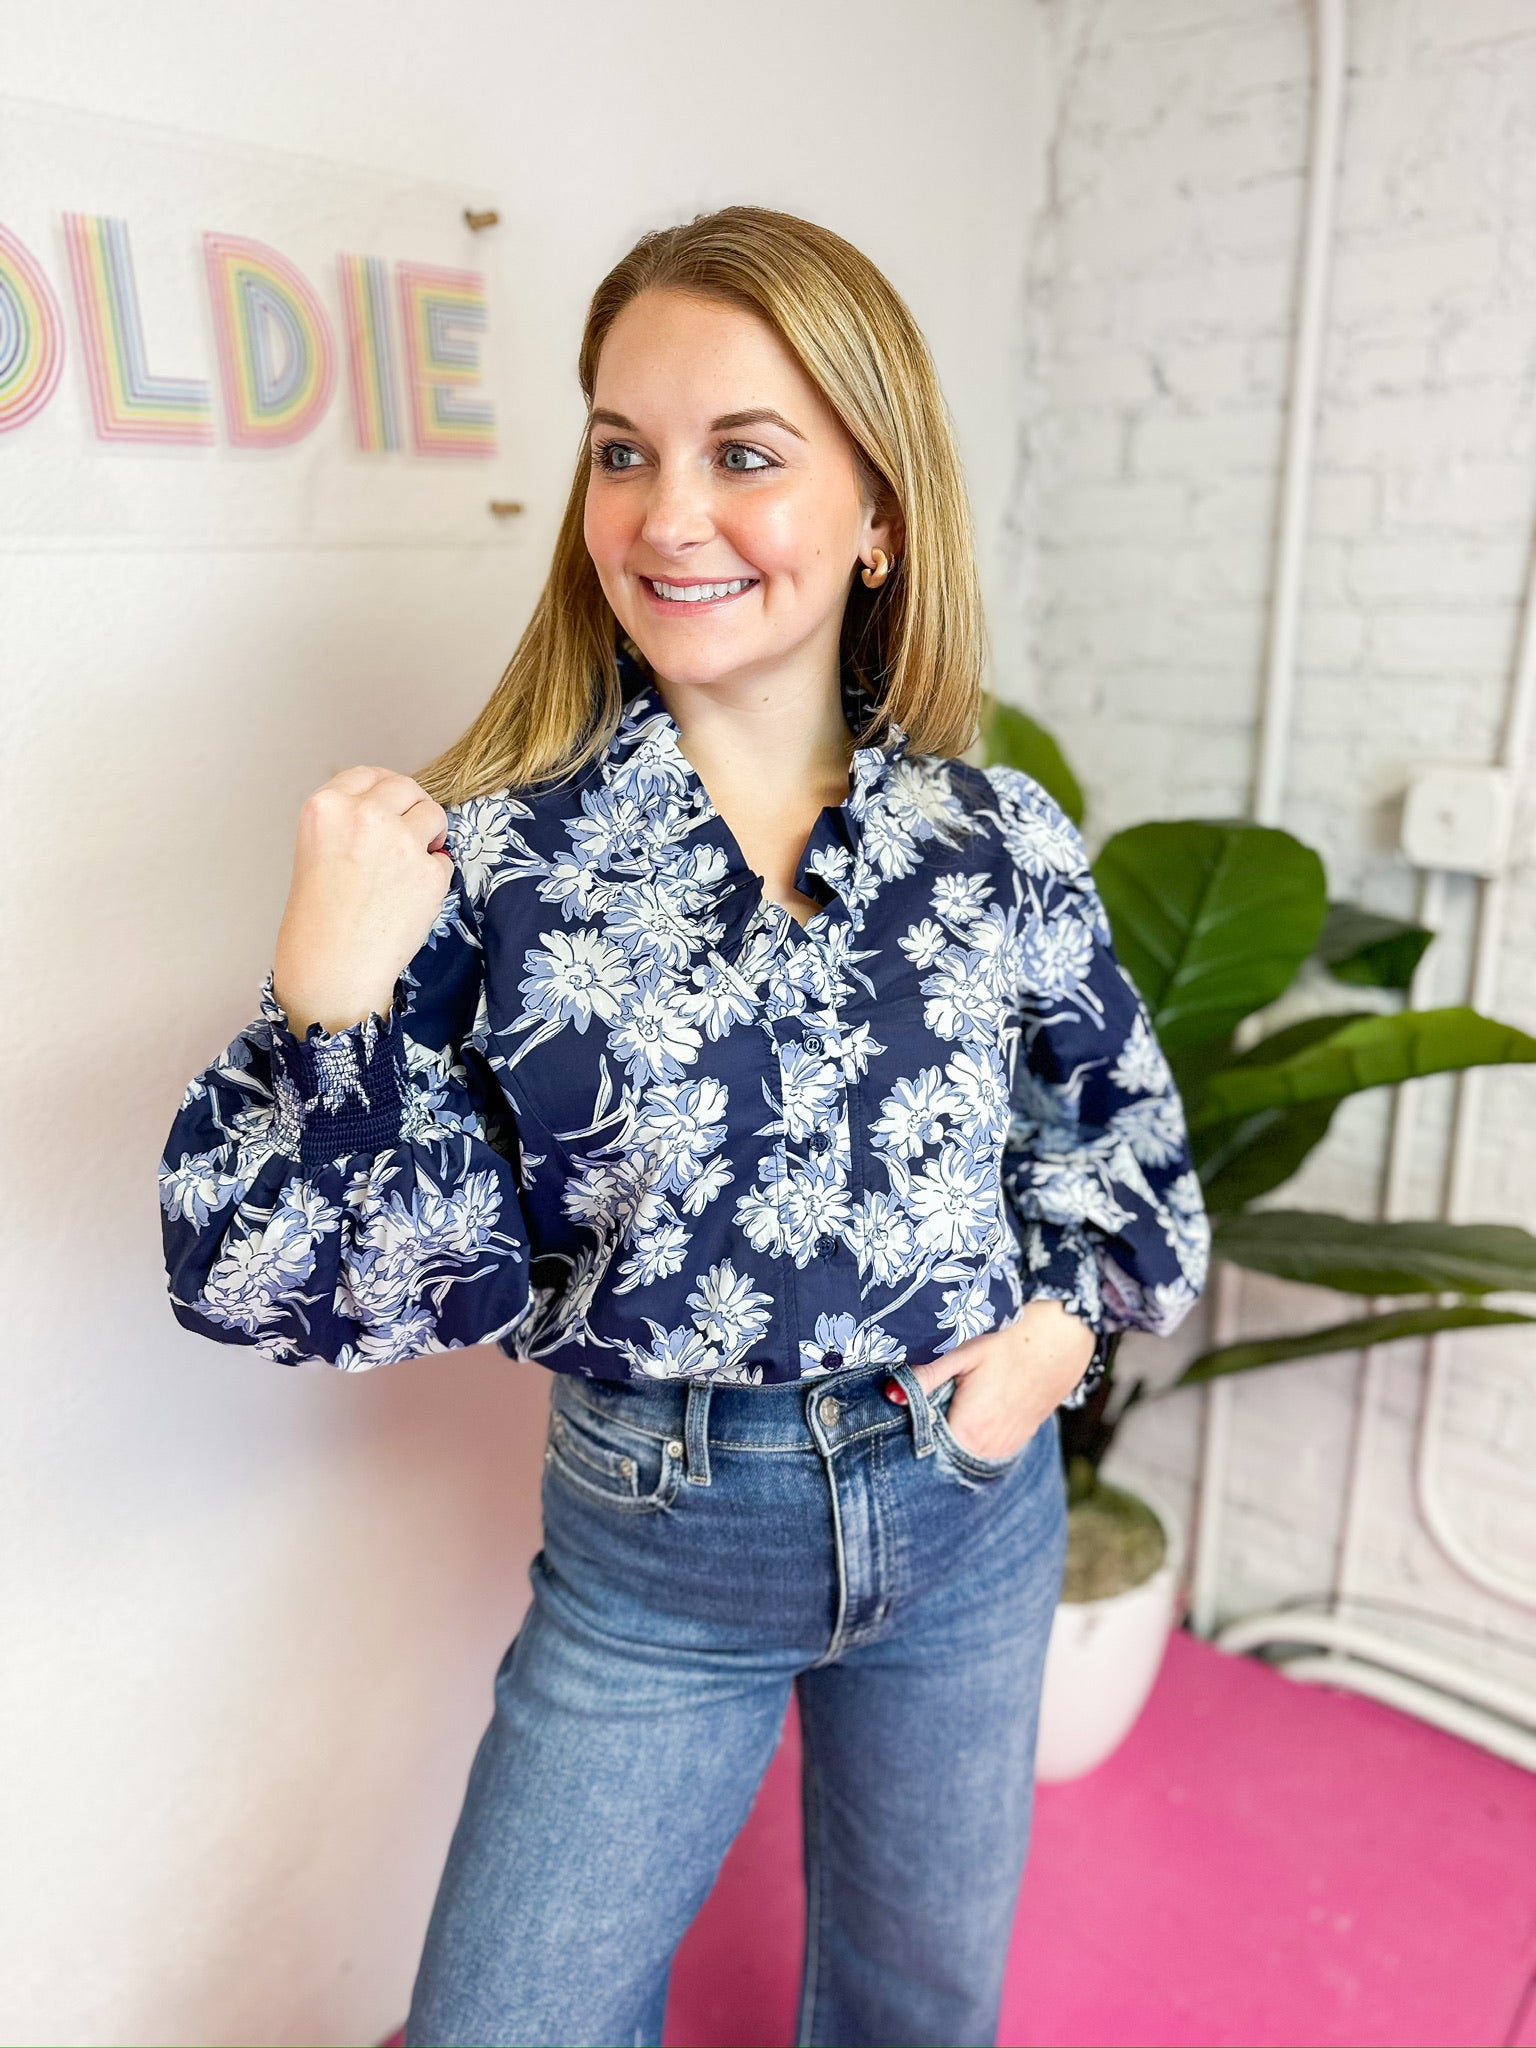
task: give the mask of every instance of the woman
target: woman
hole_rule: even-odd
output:
[[[406,2036],[411,2043],[659,2043],[671,1959],[749,1808],[795,1689],[803,1734],[808,1931],[799,2034],[802,2043],[991,2043],[1029,1826],[1037,1700],[1066,1541],[1056,1410],[1090,1391],[1108,1332],[1174,1327],[1202,1284],[1207,1234],[1177,1094],[1135,992],[1117,965],[1077,832],[1027,775],[956,759],[975,737],[985,643],[964,484],[928,351],[906,307],[871,263],[835,234],[785,214],[736,206],[643,238],[594,295],[579,362],[590,418],[547,586],[501,684],[468,732],[417,778],[364,766],[339,773],[303,806],[291,891],[258,1018],[188,1091],[160,1171],[173,1305],[184,1326],[289,1363],[320,1359],[350,1371],[489,1340],[554,1370],[533,1605],[503,1661],[426,1939]]]

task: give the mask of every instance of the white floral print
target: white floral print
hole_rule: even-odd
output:
[[[900,727],[854,751],[849,796],[816,819],[794,881],[822,907],[804,926],[766,894],[688,760],[656,686],[625,653],[623,718],[604,755],[579,778],[471,799],[448,814],[454,886],[386,1012],[338,1033],[293,1034],[266,978],[258,1016],[187,1090],[159,1167],[171,1306],[184,1326],[290,1364],[318,1360],[352,1371],[490,1340],[556,1369],[612,1379],[681,1378],[755,1384],[934,1358],[1050,1296],[1098,1330],[1174,1328],[1203,1286],[1210,1238],[1173,1080],[1137,995],[1116,961],[1078,833],[1043,790],[1019,771],[912,753]],[[845,675],[844,712],[856,733],[868,706]]]

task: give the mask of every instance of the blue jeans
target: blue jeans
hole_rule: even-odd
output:
[[[982,1459],[961,1445],[944,1420],[955,1379],[926,1396],[910,1368],[894,1368],[908,1405],[885,1395],[883,1370],[759,1388],[658,1383],[634,1387],[556,1376],[543,1473],[544,1545],[530,1566],[534,1600],[495,1677],[493,1716],[478,1747],[428,1929],[404,2039],[414,2048],[464,2044],[660,2044],[673,1954],[708,1893],[776,1748],[793,1684],[802,1728],[807,1938],[798,2030],[800,2044],[992,2044],[1030,1824],[1039,1691],[1066,1548],[1065,1496],[1055,1415],[1010,1459]]]

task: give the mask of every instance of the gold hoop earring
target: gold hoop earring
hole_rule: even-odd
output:
[[[874,562],[862,570],[862,580],[868,588],[878,588],[884,583],[892,566],[891,559],[881,550],[875,547],[872,551]]]

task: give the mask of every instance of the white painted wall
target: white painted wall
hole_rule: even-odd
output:
[[[573,356],[587,294],[639,230],[747,198],[812,214],[866,247],[908,297],[933,343],[966,451],[1004,674],[1018,671],[1021,621],[1006,603],[1021,284],[1040,135],[1037,15],[1009,0],[689,9],[462,0],[426,13],[395,0],[270,1],[255,15],[178,0],[60,0],[52,9],[0,6],[0,93],[461,185],[463,203],[499,205],[521,383],[504,407],[495,488],[530,508],[502,545],[0,553],[5,815],[10,888],[4,1005],[6,1369],[4,1615],[0,2028],[12,2042],[369,2042],[397,2024],[495,1666],[527,1599],[547,1378],[489,1352],[418,1362],[355,1378],[288,1370],[180,1331],[165,1305],[153,1168],[185,1083],[252,1014],[283,902],[297,804],[344,759],[417,763],[463,726],[493,683],[538,589],[581,416]]]
[[[1055,80],[1044,205],[1033,229],[1024,454],[1010,529],[1020,537],[1015,602],[1027,655],[1023,693],[1062,736],[1089,786],[1093,839],[1146,816],[1238,814],[1248,803],[1276,513],[1310,106],[1310,9],[1299,0],[1053,0],[1042,10]],[[1349,0],[1351,63],[1312,538],[1307,563],[1287,824],[1323,851],[1335,890],[1390,912],[1412,912],[1413,877],[1395,848],[1395,805],[1416,765],[1489,760],[1498,742],[1536,509],[1536,12],[1523,0]],[[1357,1368],[1339,1358],[1261,1374],[1237,1387],[1220,1605],[1225,1616],[1325,1592],[1333,1570]],[[1373,1619],[1531,1684],[1536,1616],[1472,1590],[1417,1526],[1407,1483],[1420,1358],[1408,1345],[1390,1355],[1386,1422],[1369,1468],[1365,1585]],[[1524,1332],[1459,1339],[1446,1464],[1457,1524],[1496,1563],[1527,1572],[1536,1553],[1536,1348]],[[1478,1214],[1536,1228],[1536,1075],[1526,1068],[1489,1077],[1479,1125]],[[1287,1201],[1369,1215],[1378,1203],[1386,1103],[1370,1096],[1347,1106]],[[1536,1031],[1536,776],[1528,764],[1497,1013]],[[1116,1461],[1188,1509],[1196,1463],[1198,1396],[1148,1404],[1128,1424]],[[1443,1160],[1450,1086],[1423,1082],[1413,1159],[1417,1213],[1432,1214]],[[1463,1001],[1473,891],[1458,883],[1423,999]],[[1244,1326],[1255,1331],[1334,1319],[1318,1297],[1252,1281],[1245,1287]],[[1135,1354],[1161,1374],[1174,1360],[1143,1345]]]

